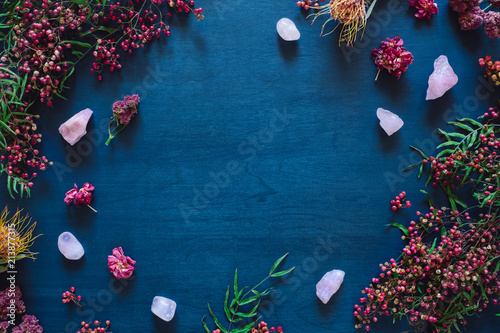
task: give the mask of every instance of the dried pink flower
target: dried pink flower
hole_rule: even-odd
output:
[[[95,212],[98,212],[89,205],[93,197],[92,191],[95,189],[93,185],[86,182],[82,188],[78,189],[78,185],[74,184],[74,188],[66,192],[64,202],[69,205],[73,201],[79,208],[83,205],[87,206]]]
[[[137,113],[137,108],[140,101],[139,95],[135,94],[133,95],[128,95],[124,97],[124,100],[116,101],[113,105],[113,116],[109,124],[108,129],[109,137],[105,144],[108,145],[113,138],[128,125],[132,117]]]
[[[500,36],[500,12],[493,11],[489,11],[484,15],[485,31],[486,35],[490,38],[499,38]]]
[[[479,6],[475,6],[475,7],[470,8],[459,15],[459,23],[461,27],[461,29],[465,31],[470,30],[474,30],[478,28],[482,25],[484,13]]]
[[[124,279],[129,278],[132,274],[135,268],[134,266],[136,262],[129,257],[124,255],[123,249],[120,247],[112,249],[112,255],[108,256],[108,266],[111,273],[118,279],[122,278]]]
[[[121,124],[128,124],[133,116],[137,113],[137,108],[140,101],[139,95],[136,94],[132,95],[128,95],[124,97],[124,100],[116,101],[113,105],[113,111],[114,117],[118,119]]]
[[[401,75],[414,60],[413,55],[403,47],[403,40],[397,35],[393,39],[387,38],[387,41],[382,41],[380,49],[373,49],[372,54],[374,57],[374,61],[379,71],[383,68],[387,69],[389,73],[399,79]],[[379,73],[377,73],[376,81]]]
[[[490,4],[494,6],[495,7],[500,7],[500,0],[489,0]]]
[[[414,17],[421,19],[425,18],[429,21],[432,14],[437,14],[438,12],[438,7],[436,3],[434,3],[434,0],[409,0],[409,5],[417,9],[418,10]]]
[[[477,6],[478,6],[481,1],[482,0],[449,0],[449,5],[452,10],[457,12],[460,13],[464,12],[470,8]]]

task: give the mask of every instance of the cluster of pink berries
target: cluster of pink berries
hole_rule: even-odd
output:
[[[41,142],[42,135],[36,133],[37,128],[32,116],[26,116],[22,118],[13,120],[9,127],[15,135],[8,144],[0,158],[9,176],[17,178],[23,184],[25,192],[33,186],[32,178],[37,177],[37,172],[27,170],[28,167],[38,170],[45,170],[47,166],[52,164],[45,156],[41,156],[36,146]],[[33,117],[38,119],[38,116]]]
[[[82,328],[78,331],[75,333],[102,333],[106,332],[110,333],[112,332],[106,331],[109,329],[110,325],[110,321],[108,319],[105,323],[106,326],[101,327],[101,322],[100,322],[96,320],[93,324],[97,327],[92,328],[90,327],[90,323],[87,323],[83,321],[81,322]]]
[[[70,290],[71,291],[66,291],[62,294],[63,300],[62,298],[62,303],[66,303],[73,302],[80,307],[82,307],[80,303],[80,302],[82,298],[80,295],[76,296],[75,291],[75,287],[71,287]]]
[[[311,0],[308,0],[304,1],[299,1],[295,4],[299,7],[301,7],[305,10],[309,10],[311,8],[316,8],[320,6],[318,1],[317,0],[313,1]],[[323,2],[326,0],[321,0],[319,1]]]
[[[447,318],[456,318],[457,325],[466,325],[465,315],[471,315],[487,307],[488,303],[498,304],[497,296],[500,290],[500,280],[495,268],[499,264],[500,250],[498,243],[499,229],[495,217],[487,214],[480,215],[481,221],[473,221],[467,213],[461,214],[457,211],[450,211],[445,208],[437,209],[430,207],[430,212],[424,214],[417,212],[419,220],[410,222],[408,242],[399,260],[392,259],[384,264],[380,264],[381,272],[363,292],[364,296],[360,298],[360,304],[355,304],[353,314],[357,320],[356,328],[364,328],[369,332],[371,323],[377,322],[377,316],[381,315],[406,316],[411,323],[428,322],[432,332],[441,332],[437,327],[450,328],[452,324]],[[424,241],[424,236],[434,231],[438,231],[451,225],[445,234],[437,237],[433,244]],[[467,221],[466,225],[457,221]]]
[[[408,200],[405,201],[406,193],[407,192],[403,191],[398,195],[390,202],[391,204],[391,208],[394,212],[395,211],[404,207],[405,206],[407,207],[411,207],[411,202]]]
[[[484,113],[484,117],[487,118],[491,116],[493,118],[498,118],[498,114],[493,107],[490,107],[487,112]]]
[[[135,1],[125,0],[124,3],[118,2],[109,5],[107,15],[102,15],[102,12],[96,12],[92,15],[92,19],[97,27],[107,25],[114,22],[118,24],[121,30],[118,35],[113,34],[108,38],[99,38],[97,34],[98,29],[91,27],[90,31],[97,40],[97,44],[96,48],[93,52],[94,60],[90,71],[98,73],[98,80],[102,79],[101,73],[104,68],[108,68],[111,72],[122,67],[119,61],[120,56],[117,52],[118,46],[125,52],[131,54],[133,50],[142,47],[154,38],[159,38],[162,33],[167,36],[171,36],[170,27],[163,21],[164,17],[171,17],[172,13],[169,10],[165,13],[159,9],[161,4],[166,2],[173,11],[179,13],[194,13],[198,20],[204,19],[203,8],[193,9],[194,4],[194,0],[187,1],[177,0],[153,0],[150,5],[137,11],[136,4],[144,2],[146,0]]]

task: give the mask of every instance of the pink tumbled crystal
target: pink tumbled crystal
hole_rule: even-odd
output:
[[[86,128],[89,120],[93,113],[93,111],[87,108],[79,112],[69,119],[64,123],[59,126],[59,131],[63,137],[70,145],[74,145],[76,143],[87,133]]]
[[[448,59],[445,55],[441,55],[435,60],[434,65],[434,71],[430,76],[428,82],[428,87],[427,91],[426,100],[433,100],[438,98],[442,96],[458,82],[458,76],[454,72],[448,61]]]
[[[387,134],[389,136],[390,136],[400,129],[404,124],[403,120],[397,115],[389,111],[382,108],[378,108],[377,111],[377,116],[380,121],[380,125],[384,130]]]
[[[337,292],[344,280],[345,272],[341,270],[333,270],[328,272],[327,272],[317,284],[316,287],[316,294],[319,299],[325,304],[329,301],[333,294]]]

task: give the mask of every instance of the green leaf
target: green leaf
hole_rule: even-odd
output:
[[[222,332],[227,333],[227,329],[222,326],[217,318],[213,312],[211,308],[209,303],[207,303],[208,308],[210,315],[213,319],[215,324]]]
[[[432,253],[435,248],[437,240],[437,238],[435,238],[432,245],[430,250],[429,253],[429,254],[433,254]]]
[[[469,132],[472,132],[473,130],[474,129],[469,126],[459,122],[448,122],[448,124],[453,125],[460,128],[465,130]]]
[[[235,330],[232,330],[231,333],[246,333],[250,331],[252,327],[256,325],[256,324],[260,318],[259,318],[254,321],[243,327]]]
[[[455,133],[448,133],[451,137],[455,137],[461,139],[466,138],[466,135],[465,135],[461,133],[453,132]]]
[[[68,74],[66,74],[64,78],[62,80],[59,87],[64,88],[64,84],[68,78],[72,75],[75,69],[75,67],[71,67],[71,68]]]
[[[84,53],[80,51],[73,50],[72,53],[74,55],[78,58],[79,58],[79,59],[83,57]]]
[[[68,99],[56,91],[53,93],[60,98],[64,100],[66,100]]]
[[[409,232],[407,228],[407,227],[404,226],[398,223],[394,222],[388,225],[389,226],[390,226],[398,228],[402,233],[408,237],[409,236]]]
[[[429,206],[431,207],[435,207],[434,203],[430,195],[424,190],[420,190],[420,192],[426,194]]]
[[[9,194],[13,199],[15,198],[12,193],[11,188],[11,183],[12,179],[11,179],[12,177],[11,176],[7,176],[7,187]]]
[[[450,154],[454,153],[454,150],[450,149],[447,149],[443,150],[436,155],[436,158],[438,158],[446,154]]]
[[[481,123],[473,119],[469,118],[461,118],[463,119],[458,119],[459,122],[469,122],[471,124],[479,127],[483,127],[484,125]]]
[[[260,298],[260,292],[259,295],[255,295],[248,298],[238,303],[238,305],[242,306],[253,302]]]
[[[498,261],[496,268],[495,267],[494,273],[497,273],[500,268],[500,261]]]
[[[467,149],[468,149],[473,146],[476,142],[477,136],[478,136],[478,132],[476,131],[474,131],[472,135],[472,137],[470,137],[470,143],[467,144]]]
[[[415,147],[410,145],[410,149],[414,151],[420,155],[422,159],[428,159],[427,155],[425,154],[419,149]]]
[[[285,275],[289,273],[295,269],[295,267],[293,267],[287,270],[283,271],[282,271],[275,273],[271,274],[271,277],[279,277]]]
[[[482,283],[481,278],[480,278],[478,279],[477,280],[477,281],[482,293],[482,298],[483,296],[486,300],[487,297],[484,287]]]
[[[255,306],[250,310],[250,313],[255,313],[256,315],[257,311],[257,310],[260,305],[261,301],[259,300]]]
[[[16,134],[7,124],[0,120],[0,127],[4,127],[6,131],[14,135],[16,135]]]
[[[270,271],[269,275],[272,275],[274,271],[280,264],[288,255],[288,253],[287,253],[281,257],[275,262]]]
[[[91,44],[79,41],[73,40],[68,40],[61,42],[64,44],[69,44],[81,47],[86,49],[90,49],[92,46]]]
[[[366,13],[365,20],[367,20],[371,14],[377,1],[378,0],[373,0],[370,5]]]
[[[202,319],[202,323],[206,333],[211,333],[211,332],[208,327],[205,321],[205,315]]]
[[[459,142],[453,141],[448,141],[443,143],[442,143],[435,148],[438,149],[443,147],[454,146],[458,146],[459,144]]]
[[[424,168],[423,162],[420,166],[418,176],[418,178],[419,180],[423,172],[423,166]]]
[[[83,5],[88,1],[86,0],[71,0],[71,2],[79,5]]]
[[[234,289],[235,298],[239,298],[235,296],[239,293],[238,292],[238,272],[236,268],[234,276],[233,291]]]
[[[467,167],[467,170],[462,179],[459,185],[459,187],[463,185],[467,180],[468,177],[472,171],[473,170],[472,167]]]
[[[18,194],[19,194],[17,189],[18,179],[16,178],[15,177],[13,183],[12,187],[15,193]]]
[[[224,306],[224,311],[226,315],[228,321],[231,321],[231,315],[228,306],[230,290],[229,286],[228,285],[227,290],[225,297]]]

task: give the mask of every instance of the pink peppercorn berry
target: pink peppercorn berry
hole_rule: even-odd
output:
[[[404,207],[404,206],[409,207],[411,207],[411,202],[408,200],[405,201],[406,193],[405,191],[402,191],[400,194],[395,197],[395,199],[391,200],[390,205],[391,203],[391,208],[394,212],[395,211]]]

